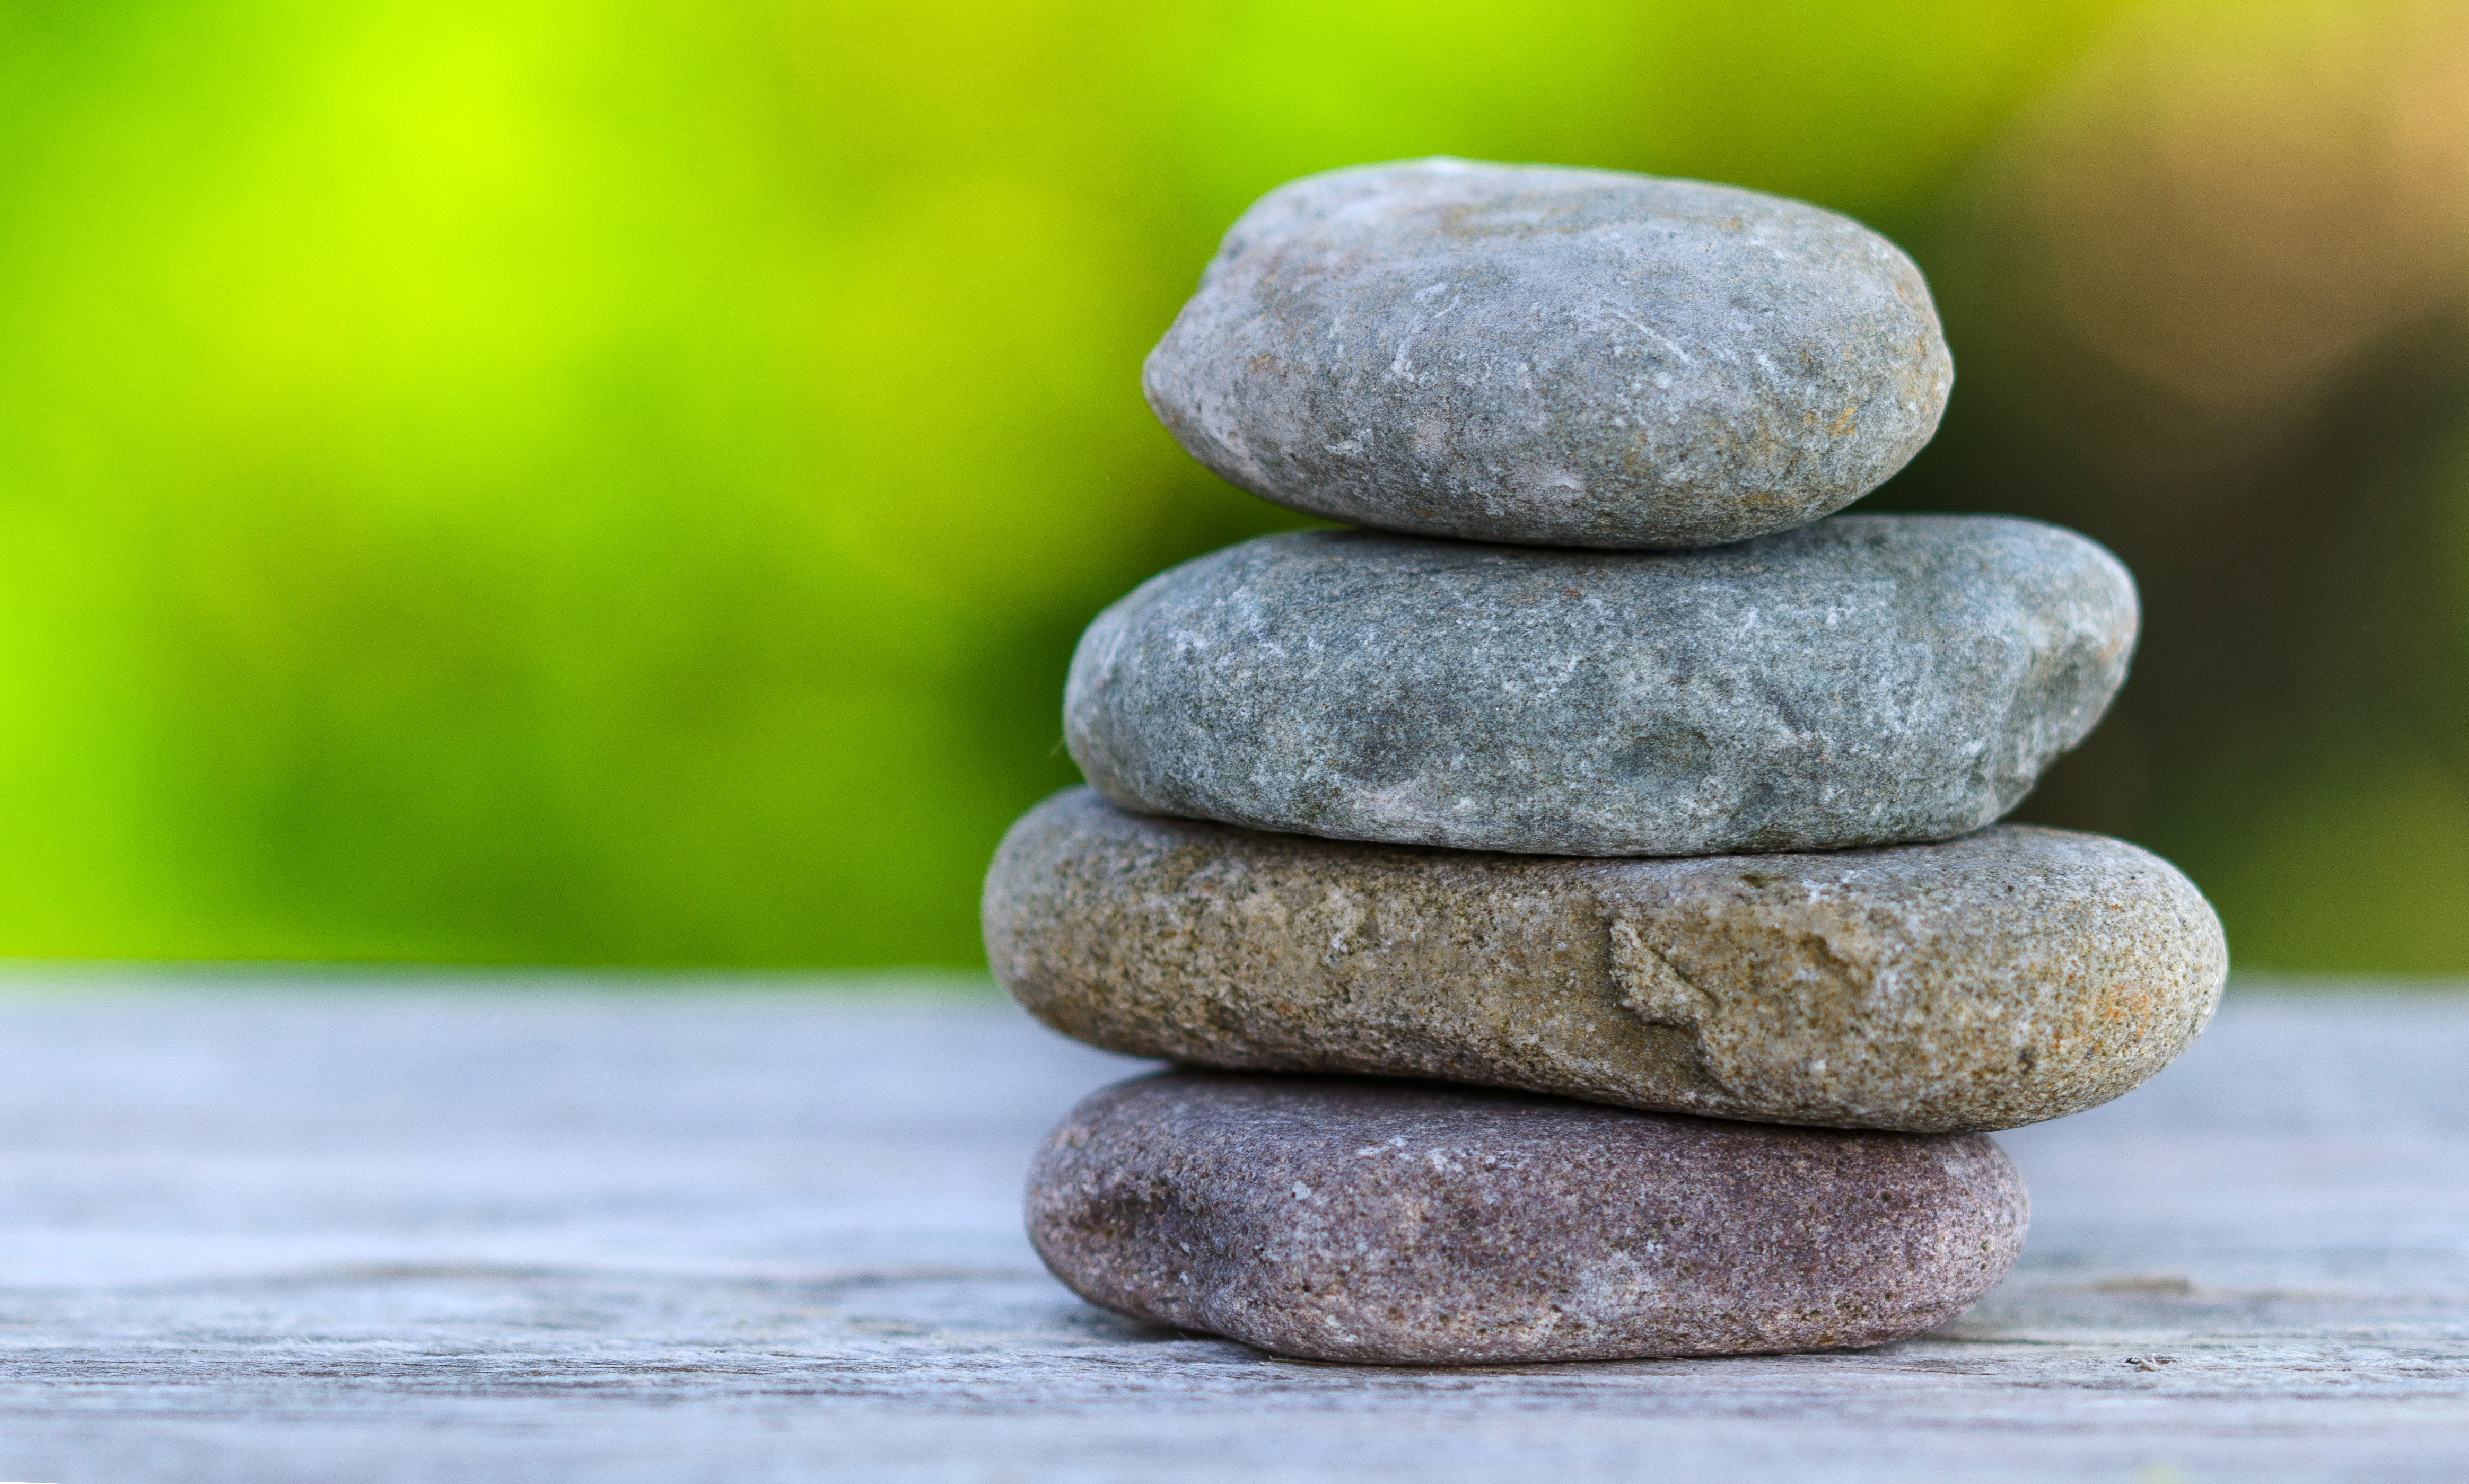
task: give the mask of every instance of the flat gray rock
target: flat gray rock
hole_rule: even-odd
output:
[[[2029,1213],[2025,1186],[2005,1154],[1987,1137],[1854,1133],[1722,1124],[1467,1088],[1185,1073],[1133,1080],[1091,1096],[1050,1135],[1032,1166],[1027,1201],[1029,1237],[1055,1275],[1090,1302],[1139,1318],[1226,1336],[1278,1354],[1326,1360],[1419,1364],[1473,1364],[1768,1353],[1871,1345],[1918,1334],[1956,1314],[1993,1288],[2019,1254]]]
[[[2010,1128],[2073,1113],[2131,1091],[2191,1044],[2216,1007],[2227,963],[2219,921],[2191,882],[2162,859],[2116,839],[2005,825],[1945,843],[1831,853],[1633,860],[1519,856],[1341,843],[1127,813],[1078,788],[1051,798],[1014,826],[996,857],[983,906],[993,970],[1027,1009],[1056,1030],[1108,1050],[1221,1068],[1426,1077],[1555,1093],[1639,1107],[1767,1122],[1937,1132]]]
[[[1193,297],[1145,364],[1150,405],[1188,451],[1234,485],[1298,510],[1382,529],[1505,541],[1617,548],[1699,546],[1785,530],[1843,507],[1897,471],[1932,436],[1952,382],[1952,365],[1922,274],[1897,247],[1852,220],[1810,206],[1735,188],[1602,171],[1473,164],[1446,159],[1344,170],[1293,182],[1266,195],[1234,224]]]
[[[1546,854],[1673,855],[1830,848],[1948,837],[1992,822],[2024,797],[2046,764],[2088,734],[2124,678],[2139,620],[2132,578],[2096,543],[2046,524],[1990,516],[1845,516],[1733,546],[1673,554],[1546,551],[1350,532],[1289,533],[1231,547],[1157,576],[1101,614],[1082,638],[1067,682],[1066,740],[1089,782],[1125,808],[1338,838]]]

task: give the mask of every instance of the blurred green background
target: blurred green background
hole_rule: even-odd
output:
[[[1060,676],[1078,628],[1149,571],[1292,518],[1218,485],[1179,453],[1141,405],[1136,370],[1232,217],[1278,181],[1338,164],[1431,153],[1591,164],[1742,182],[1846,210],[1906,242],[1936,284],[1961,372],[1941,440],[1868,506],[2030,513],[2109,541],[2145,583],[2148,639],[2119,712],[2027,807],[2027,816],[2126,834],[2173,856],[2217,898],[2243,968],[2438,972],[2469,968],[2469,8],[2455,4],[1777,3],[803,4],[783,0],[0,0],[0,954],[731,964],[975,964],[979,875],[1008,819],[1073,774],[1057,744]]]

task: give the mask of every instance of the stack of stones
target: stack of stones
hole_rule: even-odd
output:
[[[2135,1087],[2191,1042],[2218,1001],[2227,948],[2204,899],[2168,863],[2116,839],[1996,822],[2097,721],[2124,676],[2139,620],[2130,575],[2099,545],[2049,525],[1994,516],[1827,516],[1888,477],[1932,435],[1952,370],[1923,278],[1895,246],[1843,217],[1741,190],[1607,172],[1433,162],[1342,171],[1283,186],[1244,215],[1145,369],[1148,400],[1187,450],[1263,498],[1358,527],[1273,536],[1203,557],[1137,588],[1087,630],[1068,680],[1067,742],[1091,784],[1034,809],[1002,845],[984,898],[986,942],[1002,982],[1048,1025],[1098,1046],[1181,1064],[1095,1094],[1049,1138],[1029,1181],[1029,1232],[1056,1274],[1098,1306],[1303,1358],[1470,1364],[1872,1345],[1926,1330],[1981,1296],[2020,1250],[2028,1199],[1990,1131],[2072,1113]]]

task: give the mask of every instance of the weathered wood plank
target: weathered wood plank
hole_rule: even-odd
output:
[[[2154,1085],[2102,1110],[2004,1136],[2034,1185],[2036,1222],[2023,1266],[2000,1291],[1935,1337],[1856,1355],[1447,1372],[1316,1367],[1122,1322],[1084,1308],[1041,1273],[1018,1233],[1017,1185],[1032,1143],[1080,1092],[1137,1067],[1057,1040],[986,998],[864,999],[789,992],[606,992],[532,980],[275,986],[20,988],[0,1005],[0,1478],[72,1481],[954,1478],[2453,1478],[2469,1470],[2469,996],[2236,993],[2206,1039]]]

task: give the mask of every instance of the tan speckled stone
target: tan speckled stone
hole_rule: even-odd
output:
[[[2120,840],[2005,825],[1947,842],[1827,853],[1620,860],[1485,854],[1340,842],[1132,814],[1078,788],[1051,798],[1015,824],[997,856],[983,899],[986,940],[995,974],[1037,1017],[1065,1034],[1117,1051],[1228,1069],[1371,1073],[1517,1087],[1646,1108],[1798,1125],[1944,1131],[2012,1128],[2093,1107],[2139,1085],[2191,1043],[2216,1006],[2227,961],[2218,919],[2191,883],[2165,861]]]
[[[2021,1248],[2029,1202],[2016,1169],[1990,1138],[1779,1129],[1651,1114],[1520,1094],[1416,1084],[1177,1073],[1122,1083],[1084,1101],[1045,1142],[1029,1176],[1027,1223],[1032,1242],[1058,1277],[1091,1302],[1142,1318],[1220,1334],[1277,1353],[1328,1360],[1456,1365],[1742,1354],[1878,1344],[1922,1332],[1956,1314],[1996,1284]]]

